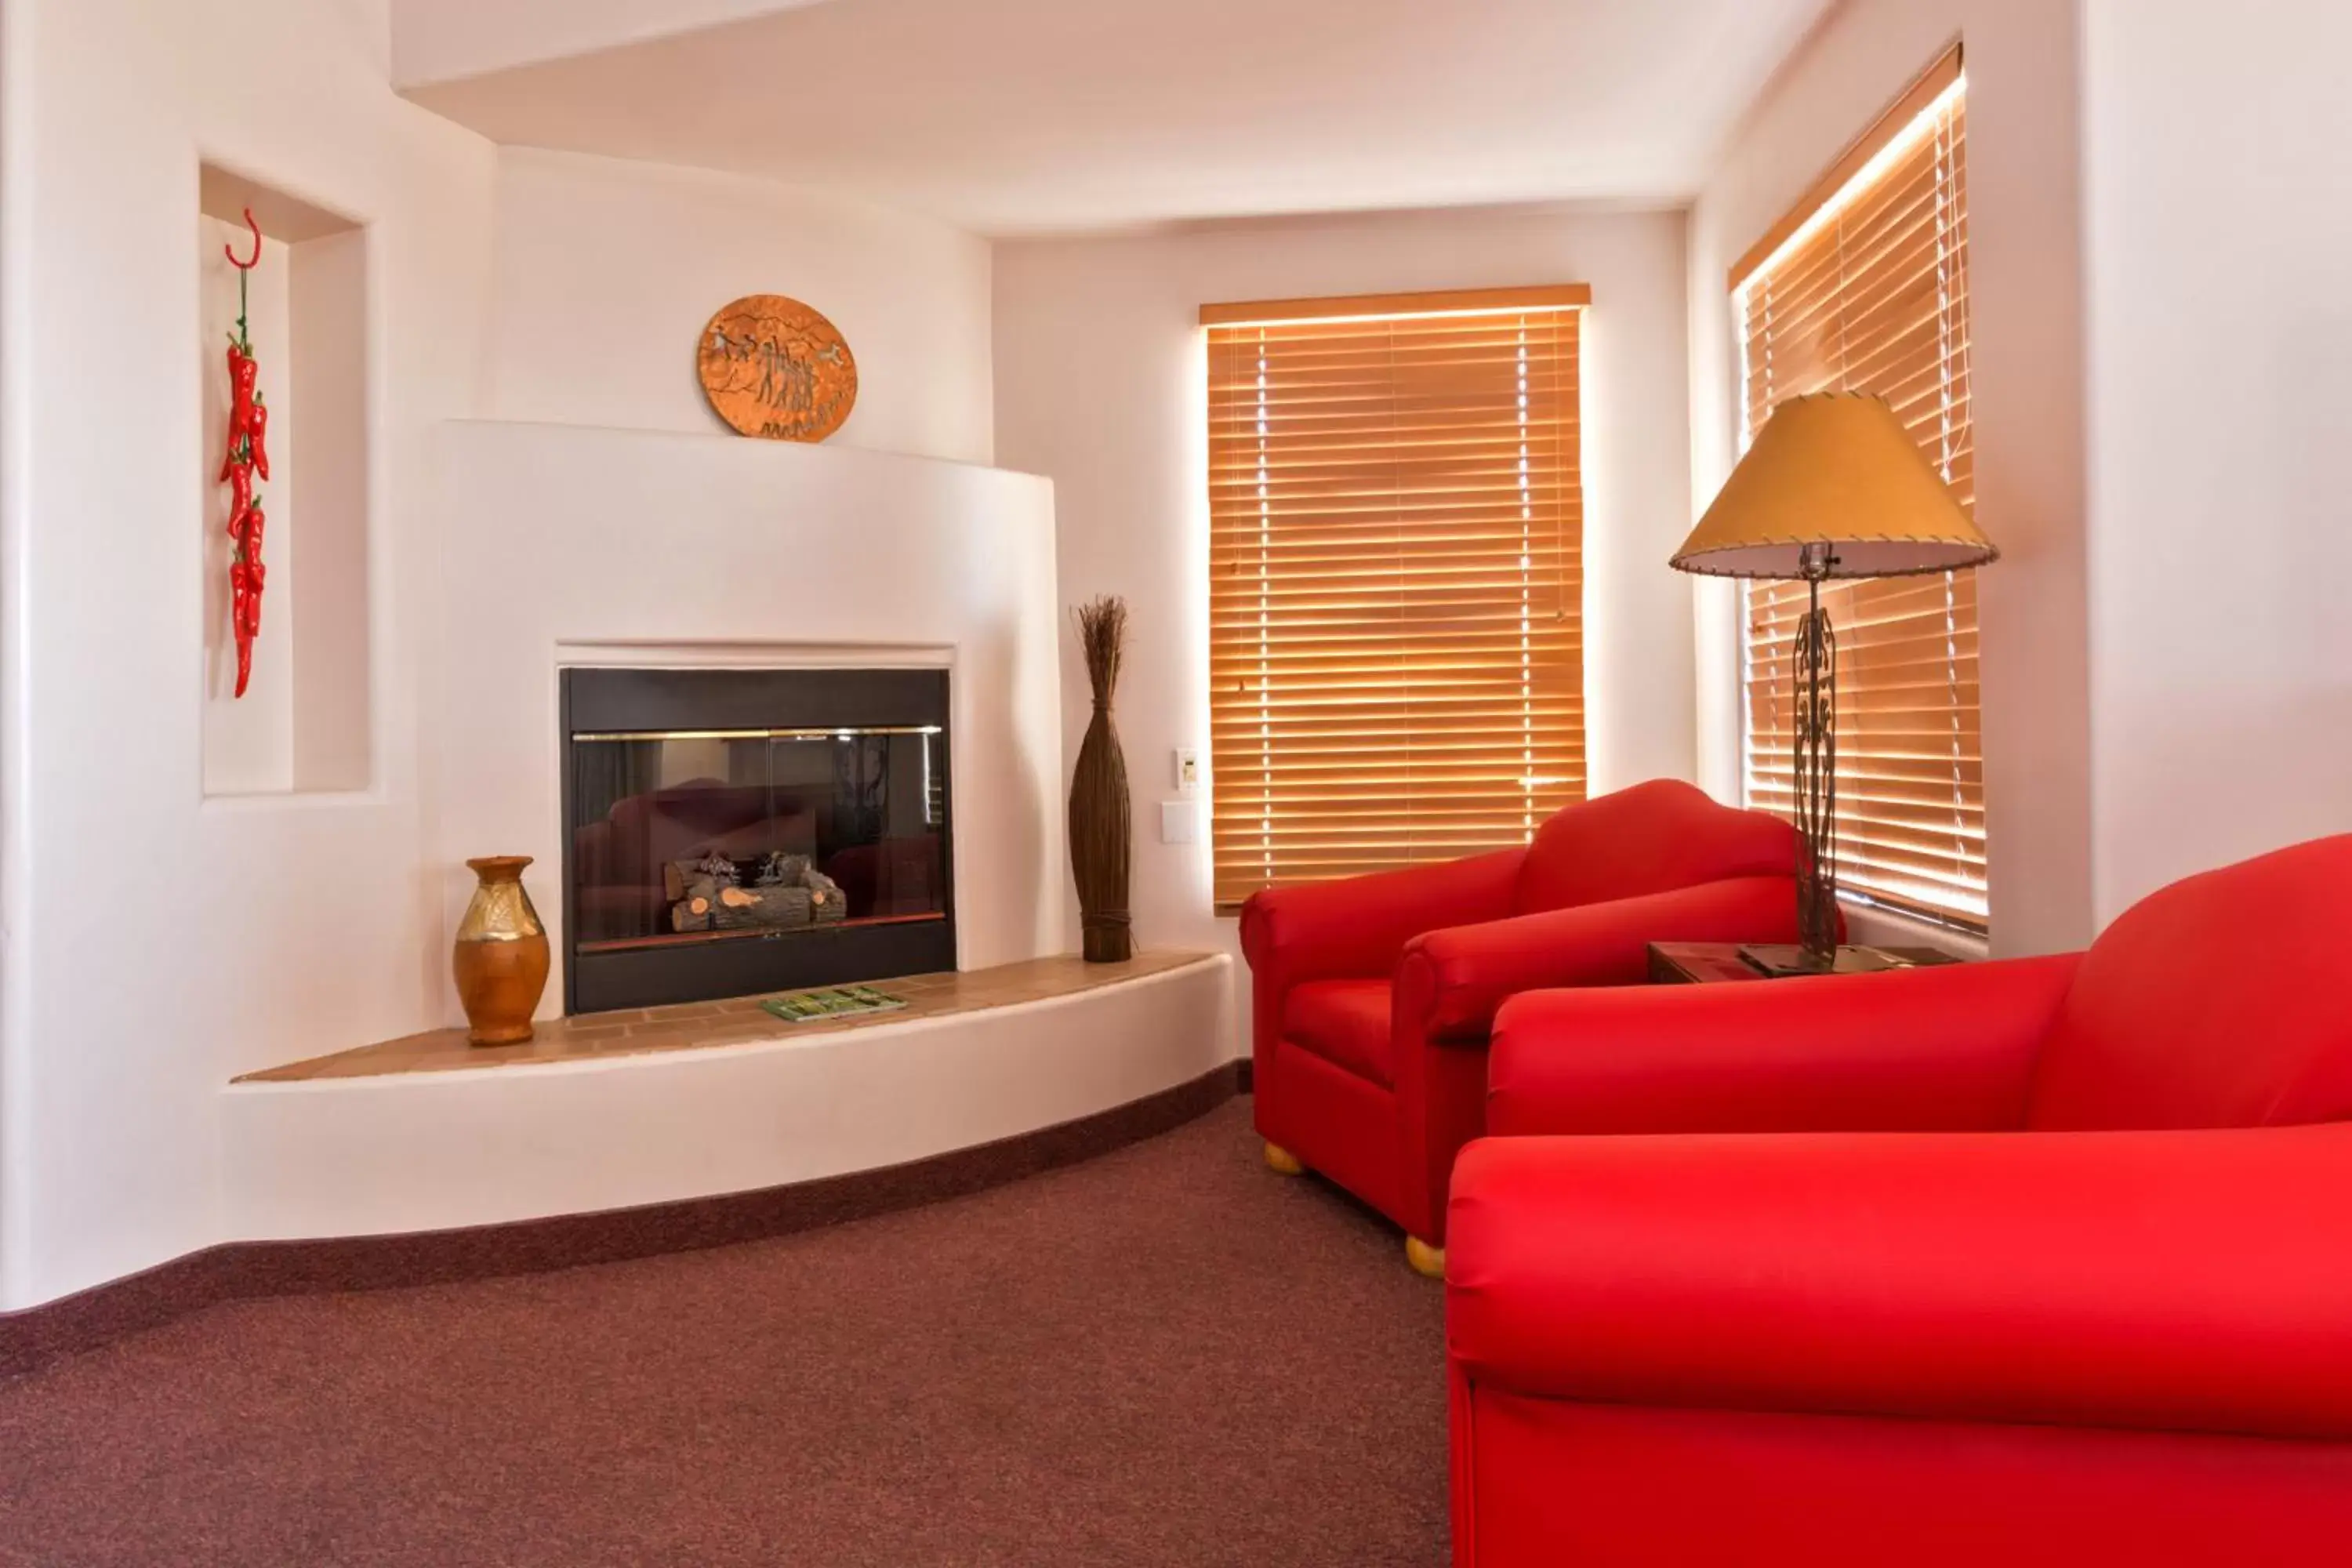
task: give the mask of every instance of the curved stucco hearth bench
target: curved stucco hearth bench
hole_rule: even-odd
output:
[[[906,1011],[800,1025],[772,1017],[752,999],[553,1020],[528,1046],[470,1049],[459,1029],[438,1031],[247,1075],[228,1086],[225,1118],[224,1190],[236,1234],[256,1240],[365,1237],[484,1226],[717,1198],[913,1166],[990,1145],[1003,1149],[1005,1175],[1037,1167],[1018,1141],[1186,1091],[1208,1109],[1198,1085],[1232,1080],[1232,961],[1223,954],[1148,952],[1118,965],[1052,958],[878,984],[907,997]],[[961,1171],[946,1188],[967,1191],[985,1172]]]
[[[541,1022],[539,1039],[520,1047],[473,1049],[451,1028],[251,1073],[223,1088],[225,1242],[54,1301],[0,1316],[0,1377],[221,1301],[256,1296],[415,1285],[541,1270],[745,1241],[939,1200],[1080,1160],[1171,1129],[1230,1099],[1243,1081],[1234,1058],[1232,959],[1221,953],[1148,952],[1114,965],[1055,957],[876,984],[906,995],[907,1009],[850,1020],[791,1025],[762,1013],[755,999]]]

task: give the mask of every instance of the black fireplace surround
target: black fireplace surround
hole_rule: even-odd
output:
[[[735,996],[955,968],[948,672],[936,669],[709,669],[574,668],[562,672],[564,972],[566,1012],[580,1014]]]

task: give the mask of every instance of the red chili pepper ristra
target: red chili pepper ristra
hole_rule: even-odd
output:
[[[233,468],[247,460],[248,445],[254,429],[257,363],[239,342],[232,342],[227,349],[227,364],[230,377],[231,397],[226,453],[219,479],[227,481]]]
[[[261,503],[257,500],[245,511],[245,530],[240,541],[242,559],[257,572],[261,564],[265,516]]]
[[[270,469],[266,443],[268,423],[269,411],[257,390],[254,395],[250,409],[247,445],[253,464],[263,481],[270,479]]]
[[[240,261],[231,247],[225,247],[231,264],[239,270],[240,312],[227,354],[231,400],[221,481],[233,487],[227,531],[234,546],[230,573],[232,623],[236,665],[235,697],[243,698],[249,685],[254,644],[260,627],[260,605],[267,573],[261,560],[265,519],[254,484],[256,473],[265,481],[270,476],[266,444],[268,410],[257,386],[257,364],[252,353],[247,318],[247,276],[261,257],[261,237],[248,208],[244,216],[253,237],[252,256]]]
[[[252,644],[258,633],[260,601],[266,570],[259,563],[240,561],[232,565],[233,620],[236,636],[237,692],[241,697],[250,680]]]
[[[222,477],[232,488],[232,496],[227,532],[233,541],[240,537],[244,515],[253,503],[254,466],[239,461],[232,464]]]

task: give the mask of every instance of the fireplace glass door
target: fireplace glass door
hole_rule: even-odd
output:
[[[684,731],[574,736],[574,795],[587,821],[577,839],[576,942],[581,952],[765,936],[830,925],[945,919],[941,768],[937,728],[797,731]]]
[[[572,729],[566,738],[571,833],[567,912],[574,1011],[733,994],[910,972],[892,953],[927,952],[919,968],[953,967],[951,936],[941,963],[937,942],[950,922],[946,736],[944,723],[889,722],[814,726]],[[908,947],[924,932],[884,929],[931,927],[929,946]],[[616,993],[605,979],[638,976]],[[748,952],[718,957],[710,951],[740,947]]]

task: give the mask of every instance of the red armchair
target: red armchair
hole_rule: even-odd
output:
[[[1497,1005],[1518,990],[1539,986],[1634,984],[1643,979],[1650,940],[1793,942],[1796,835],[1777,817],[1720,806],[1690,784],[1661,780],[1568,807],[1545,823],[1528,847],[1366,878],[1261,892],[1244,906],[1240,936],[1252,972],[1255,1123],[1276,1171],[1317,1170],[1402,1226],[1415,1268],[1442,1273],[1446,1186],[1457,1151],[1483,1130],[1488,1031]]]
[[[2352,837],[2321,841],[2180,883],[2137,905],[2083,955],[1773,984],[1525,995],[1501,1010],[1490,1065],[1489,1124],[1496,1134],[1464,1152],[1453,1187],[1448,1309],[1456,1564],[1793,1563],[1843,1565],[2337,1563],[2352,1552],[2352,1257],[2344,1225],[2352,1183],[2352,1012],[2339,983],[2352,942]]]

